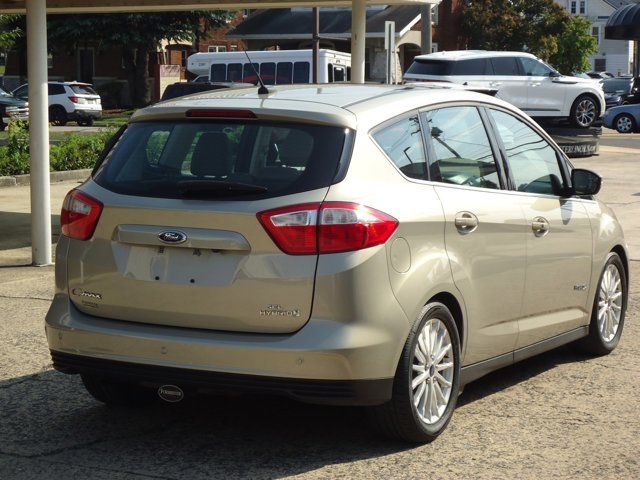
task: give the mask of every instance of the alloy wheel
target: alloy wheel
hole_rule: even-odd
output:
[[[414,348],[411,381],[411,386],[413,394],[413,405],[420,419],[425,423],[430,425],[439,421],[445,412],[451,396],[454,372],[454,356],[451,338],[448,330],[444,323],[436,317],[427,321],[418,335],[416,344]]]
[[[599,289],[598,304],[598,314],[597,318],[598,328],[601,338],[607,343],[612,341],[615,337],[618,331],[622,315],[623,299],[623,288],[620,273],[616,265],[609,264],[602,276]]]
[[[596,116],[596,106],[594,102],[589,98],[583,98],[578,104],[576,108],[575,117],[576,121],[579,125],[583,127],[587,127],[591,125],[595,120]]]
[[[616,122],[616,130],[621,133],[628,133],[632,131],[633,127],[633,122],[631,118],[625,115],[624,115],[620,117],[619,117]]]

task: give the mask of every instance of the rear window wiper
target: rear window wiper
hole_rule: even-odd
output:
[[[220,195],[253,194],[251,193],[264,193],[268,191],[267,187],[243,183],[203,179],[198,179],[194,180],[184,180],[177,182],[177,187],[183,194],[188,195],[200,196],[209,194]]]

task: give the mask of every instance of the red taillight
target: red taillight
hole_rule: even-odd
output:
[[[69,96],[71,97],[68,97],[71,102],[75,104],[79,103],[79,101],[78,97],[74,96]]]
[[[62,234],[71,238],[82,240],[86,240],[91,238],[94,232],[103,208],[102,203],[95,199],[77,190],[72,190],[67,195],[64,201],[61,214],[61,224]]]
[[[337,253],[364,249],[385,243],[397,228],[398,220],[384,213],[358,204],[346,202],[325,202],[290,206],[258,213],[258,219],[279,248],[287,254],[296,255]]]
[[[232,118],[253,119],[257,117],[252,111],[239,109],[192,109],[185,112],[187,118]]]

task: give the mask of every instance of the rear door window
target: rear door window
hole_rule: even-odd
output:
[[[521,75],[518,62],[516,57],[495,57],[491,59],[493,74],[499,76],[517,76]]]
[[[94,179],[101,186],[115,192],[130,195],[175,198],[201,197],[233,199],[266,198],[312,190],[329,186],[332,182],[340,160],[346,133],[344,128],[293,123],[252,121],[230,121],[208,122],[139,122],[130,125],[98,169]]]
[[[425,180],[427,179],[426,172],[426,161],[422,133],[417,112],[415,115],[381,127],[373,135],[374,140],[402,173],[408,177]]]
[[[480,59],[476,59],[464,60],[456,62],[455,63],[452,70],[452,75],[479,76],[489,75],[488,66],[488,61],[485,57]]]
[[[491,189],[501,189],[501,183],[499,169],[484,124],[476,107],[451,107],[424,112],[424,124],[429,126],[430,151],[429,167],[431,180],[445,183]]]

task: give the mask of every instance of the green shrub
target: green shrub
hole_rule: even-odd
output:
[[[50,162],[51,170],[58,171],[93,168],[104,146],[114,133],[114,130],[105,130],[94,134],[68,134],[59,144],[50,146]],[[30,167],[28,125],[24,122],[10,122],[8,129],[7,145],[0,147],[0,176],[9,176],[29,173]]]
[[[57,145],[52,145],[50,151],[50,159],[52,171],[60,171],[93,168],[98,158],[106,143],[113,134],[113,131],[105,131],[95,134],[72,134],[67,137]]]
[[[7,130],[7,142],[6,146],[0,148],[0,176],[11,175],[17,175],[29,173],[30,168],[28,122],[14,121],[10,121]]]

